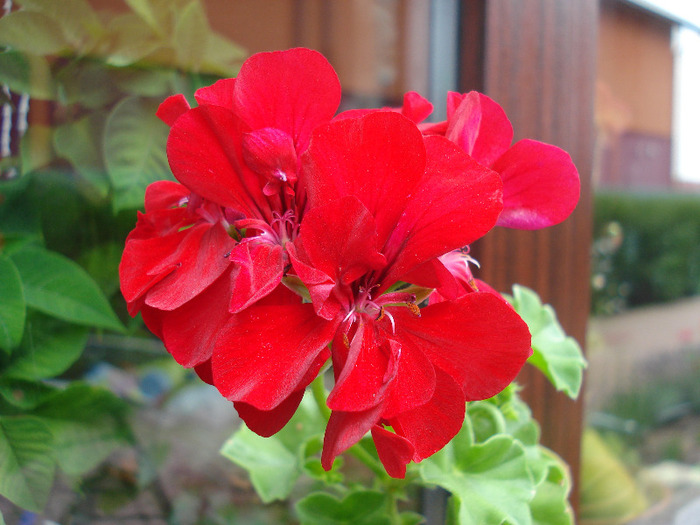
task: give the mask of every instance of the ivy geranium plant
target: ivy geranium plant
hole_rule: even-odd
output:
[[[527,139],[512,144],[513,130],[500,105],[481,93],[449,94],[446,122],[424,123],[433,106],[417,93],[407,93],[402,107],[337,112],[342,92],[335,71],[322,55],[307,48],[256,54],[244,62],[237,77],[222,80],[195,92],[196,108],[182,94],[168,97],[156,113],[170,128],[165,150],[175,181],[156,181],[146,189],[144,211],[127,239],[120,265],[121,289],[132,316],[138,313],[180,366],[190,368],[227,398],[245,424],[223,448],[223,454],[247,469],[263,502],[296,497],[296,513],[301,523],[419,523],[423,517],[399,505],[413,487],[442,487],[450,493],[449,521],[464,524],[571,523],[569,474],[561,460],[538,444],[538,428],[512,382],[528,359],[571,397],[578,395],[584,361],[577,345],[563,333],[550,307],[543,306],[534,292],[516,286],[508,299],[472,275],[469,245],[497,226],[534,230],[564,221],[575,207],[579,194],[579,176],[568,154],[555,146]],[[343,468],[347,455],[368,468],[369,477]],[[307,478],[312,491],[301,498],[294,489]]]

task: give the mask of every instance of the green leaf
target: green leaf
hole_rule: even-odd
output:
[[[123,332],[123,327],[95,282],[79,265],[60,254],[36,247],[25,247],[11,255],[12,259],[19,271],[24,286],[25,298],[28,305],[40,311],[56,318],[82,325],[109,329]]]
[[[99,198],[103,199],[107,196],[110,188],[104,164],[102,160],[102,137],[105,121],[105,114],[101,112],[92,112],[87,116],[74,122],[57,127],[54,133],[54,147],[57,154],[71,162],[77,171],[90,185]]]
[[[106,54],[106,62],[113,66],[122,67],[131,65],[146,57],[164,44],[154,33],[151,26],[138,16],[132,13],[126,13],[112,18],[109,23],[108,30],[111,37],[111,45]]]
[[[562,460],[546,449],[540,447],[541,453],[544,458],[549,458],[549,467],[547,475],[543,481],[537,485],[535,496],[530,504],[533,521],[533,525],[572,525],[574,521],[573,511],[568,501],[571,485],[570,475],[568,469]]]
[[[236,76],[241,65],[247,56],[247,53],[245,49],[216,33],[210,32],[208,38],[207,49],[202,59],[202,70],[227,77],[232,77]]]
[[[27,93],[33,98],[45,100],[53,100],[56,94],[55,87],[47,60],[43,57],[17,51],[11,50],[0,53],[0,82],[7,85],[10,90],[16,93]]]
[[[11,411],[18,414],[28,410],[32,410],[56,392],[56,388],[43,382],[25,380],[8,378],[3,375],[0,379],[0,397],[18,410]],[[6,406],[3,411],[6,413],[10,412]]]
[[[65,323],[52,318],[34,314],[27,322],[27,331],[18,350],[14,352],[10,361],[4,372],[4,376],[9,378],[34,380],[54,377],[63,372],[80,357],[85,347],[88,337],[88,328]]]
[[[318,492],[310,494],[298,502],[295,507],[302,525],[388,525],[390,521],[388,516],[383,515],[386,509],[387,496],[379,492],[366,490],[359,490],[348,494],[342,501],[327,493]]]
[[[0,349],[9,352],[20,344],[22,337],[26,315],[26,306],[20,274],[11,259],[4,255],[0,255],[0,296],[3,300],[0,300]]]
[[[0,181],[0,235],[2,239],[2,253],[9,254],[28,242],[41,242],[41,228],[39,215],[29,199],[27,189],[30,176],[20,176],[19,178],[8,181]]]
[[[438,485],[451,492],[458,513],[460,525],[479,525],[494,523],[508,523],[522,525],[532,524],[529,505],[535,494],[535,486],[530,476],[524,449],[518,441],[507,435],[497,435],[482,443],[458,447],[460,439],[469,436],[459,435],[441,451],[420,463],[420,474],[425,483]]]
[[[38,12],[23,10],[18,10],[0,18],[0,45],[8,46],[13,49],[35,55],[50,55],[57,54],[66,49],[68,46],[62,30],[58,22],[51,17]]]
[[[91,60],[81,60],[70,62],[56,72],[55,79],[61,102],[66,105],[77,104],[83,107],[93,109],[103,108],[113,103],[122,96],[118,88],[114,83],[113,74],[103,63]]]
[[[543,305],[535,292],[527,288],[515,285],[513,289],[512,305],[531,330],[533,354],[528,361],[544,373],[557,390],[565,392],[570,398],[574,399],[578,396],[581,387],[583,370],[586,366],[586,361],[576,340],[567,336],[558,321],[553,308],[549,305]]]
[[[162,20],[159,18],[157,10],[149,0],[125,0],[126,4],[144,21],[145,21],[152,30],[162,35]]]
[[[104,139],[104,150],[107,169],[115,192],[114,199],[114,207],[115,211],[142,207],[146,186],[152,182],[164,179],[174,180],[169,169],[166,153],[168,127],[155,116],[157,105],[138,98],[126,98],[115,107],[108,119]]]
[[[121,68],[114,71],[115,81],[121,90],[131,95],[147,97],[159,97],[161,98],[174,92],[173,87],[176,75],[175,71],[167,69],[141,69],[134,67],[129,68]]]
[[[57,393],[49,398],[32,412],[50,429],[54,437],[53,445],[58,463],[64,472],[70,475],[81,474],[93,469],[117,448],[128,444],[130,440],[124,417],[127,407],[125,402],[106,390],[79,383],[74,383],[65,390]]]
[[[48,498],[52,484],[56,465],[51,448],[53,437],[46,425],[35,417],[0,417],[0,494],[19,506],[37,513],[42,510]]]
[[[178,65],[182,69],[192,71],[199,71],[201,60],[207,51],[209,35],[211,31],[202,4],[197,0],[193,0],[182,11],[178,11],[173,39]]]
[[[58,2],[54,0],[18,0],[24,9],[47,16],[58,23],[64,36],[74,50],[81,54],[90,50],[95,43],[96,38],[103,32],[102,25],[97,14],[87,0],[62,0]]]
[[[259,436],[242,424],[238,431],[223,445],[221,452],[224,456],[248,471],[253,485],[258,495],[264,503],[287,499],[297,479],[301,473],[301,469],[297,456],[288,450],[276,436],[265,438]]]

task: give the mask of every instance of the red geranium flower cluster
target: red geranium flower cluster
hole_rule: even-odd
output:
[[[530,354],[530,334],[524,322],[493,290],[470,276],[468,246],[496,225],[536,229],[566,219],[578,200],[578,175],[568,155],[557,147],[533,141],[521,141],[510,147],[513,131],[500,106],[482,94],[449,95],[447,122],[417,125],[433,110],[429,102],[413,92],[406,95],[403,108],[336,113],[342,92],[334,70],[319,53],[304,48],[256,55],[246,61],[237,78],[220,81],[195,93],[198,106],[192,109],[182,95],[168,98],[157,113],[171,128],[167,146],[168,160],[178,183],[164,181],[150,185],[136,226],[127,239],[120,269],[122,291],[132,315],[139,313],[180,365],[190,367],[232,401],[241,418],[258,434],[269,437],[283,427],[295,412],[306,388],[329,361],[336,380],[326,402],[331,411],[321,461],[327,470],[336,456],[371,432],[380,459],[391,476],[404,477],[407,462],[422,460],[443,447],[461,429],[466,401],[489,398],[510,384]]]

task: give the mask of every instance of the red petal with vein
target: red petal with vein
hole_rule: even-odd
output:
[[[444,301],[421,309],[421,317],[417,319],[410,313],[398,309],[395,316],[398,336],[409,340],[424,352],[436,368],[442,368],[461,385],[467,401],[486,399],[500,392],[513,380],[531,353],[530,333],[527,326],[517,313],[500,299],[487,292],[474,292],[463,296],[453,301]]]
[[[157,210],[161,210],[173,208],[182,205],[182,201],[190,195],[191,191],[184,186],[176,182],[164,180],[151,183],[146,189],[145,194],[145,209],[146,213]]]
[[[163,310],[172,310],[190,300],[207,287],[226,270],[230,263],[226,256],[236,244],[221,224],[200,223],[183,231],[184,235],[179,245],[157,265],[150,269],[147,273],[156,275],[164,271],[169,271],[168,276],[152,287],[146,296],[146,305]]]
[[[374,219],[365,207],[356,197],[347,196],[334,203],[311,209],[304,216],[298,241],[302,246],[310,264],[317,269],[332,277],[336,283],[348,284],[373,270],[381,269],[386,263],[384,256],[378,251],[377,236]]]
[[[199,105],[214,105],[224,107],[234,111],[234,88],[236,81],[235,77],[227,79],[222,79],[209,86],[203,87],[195,91],[194,97]]]
[[[230,307],[231,312],[236,313],[246,308],[271,293],[281,282],[284,270],[283,248],[279,245],[273,245],[262,243],[247,242],[238,244],[232,251],[229,258],[235,266],[232,272],[232,293]]]
[[[556,146],[528,139],[524,139],[516,143],[493,164],[493,169],[499,172],[503,181],[503,193],[504,208],[497,225],[521,229],[537,229],[560,223],[570,215],[578,202],[580,191],[579,175],[568,153]]]
[[[293,138],[298,153],[304,151],[308,145],[311,133],[316,126],[331,119],[338,108],[341,93],[339,80],[333,68],[321,54],[312,50],[299,48],[290,50],[255,54],[243,63],[237,78],[235,88],[235,106],[238,114],[253,129],[272,127],[283,130]]]
[[[382,405],[378,405],[368,410],[360,412],[340,412],[336,411],[332,412],[326,428],[321,461],[322,465],[325,470],[331,470],[335,458],[356,443],[376,425],[379,420]]]
[[[382,417],[388,419],[426,403],[430,400],[436,387],[436,376],[434,368],[428,357],[410,341],[400,340],[400,350],[395,377],[384,400]],[[398,309],[406,309],[403,307],[388,307],[392,316]]]
[[[168,260],[183,242],[189,230],[167,233],[161,236],[156,236],[159,232],[153,230],[151,222],[155,215],[167,220],[172,213],[159,211],[148,214],[140,214],[136,227],[127,237],[119,268],[121,291],[129,307],[130,315],[135,315],[139,308],[133,309],[134,303],[145,295],[149,290],[175,270],[176,262],[163,266],[163,262]]]
[[[513,138],[513,130],[511,124],[502,108],[494,101],[485,95],[472,91],[465,95],[449,121],[446,133],[446,137],[458,145],[480,163],[486,166],[491,166],[509,147]]]
[[[190,301],[172,311],[162,311],[147,306],[143,308],[142,315],[145,323],[163,342],[167,350],[179,364],[185,367],[193,367],[210,359],[212,355],[216,339],[233,315],[228,312],[228,304],[230,297],[230,279],[228,274],[224,274],[205,290]]]
[[[413,410],[404,413],[389,421],[397,433],[405,437],[414,447],[413,460],[417,462],[433,454],[445,446],[460,431],[465,415],[465,399],[460,387],[451,376],[440,369],[436,369],[437,380],[434,395],[428,403]]]
[[[243,165],[241,146],[243,124],[233,112],[219,106],[201,106],[184,113],[172,127],[167,144],[167,154],[170,166],[175,177],[183,184],[199,195],[220,205],[232,207],[243,212],[249,217],[260,217],[259,204],[265,202],[261,189],[258,176]]]
[[[388,473],[392,477],[402,479],[405,477],[407,463],[410,462],[414,454],[414,448],[410,441],[402,437],[379,426],[375,425],[371,430],[372,437],[380,460]]]
[[[172,126],[179,117],[188,110],[190,109],[190,106],[183,94],[176,94],[165,99],[159,106],[156,112],[156,116],[169,126]]]
[[[339,120],[318,129],[315,133],[306,158],[305,174],[310,208],[327,204],[347,195],[355,195],[375,219],[378,236],[378,246],[382,247],[404,211],[407,201],[413,193],[425,170],[425,148],[421,134],[414,123],[397,113],[379,111],[358,119]]]
[[[373,322],[360,324],[352,339],[346,360],[341,370],[336,372],[336,382],[327,399],[327,406],[335,411],[351,412],[364,411],[383,401],[388,384],[396,373],[388,368],[396,362],[390,356],[389,342],[385,342],[387,349],[381,349],[377,341],[377,336]]]
[[[239,416],[246,424],[250,430],[263,437],[269,437],[273,435],[283,428],[295,413],[304,395],[304,389],[294,392],[287,398],[281,402],[278,406],[271,410],[260,410],[249,404],[238,402],[234,402],[234,406],[237,411]]]
[[[243,156],[246,163],[252,170],[271,181],[292,183],[296,181],[297,163],[297,154],[291,137],[283,131],[273,128],[264,128],[243,134]]]
[[[239,313],[219,337],[212,360],[212,367],[215,384],[223,396],[233,401],[245,402],[261,410],[272,410],[295,391],[320,354],[325,350],[338,324],[317,317],[311,304],[275,306],[253,306]]]
[[[430,136],[425,138],[428,161],[423,177],[408,203],[404,203],[405,211],[388,242],[384,252],[391,267],[383,286],[390,285],[421,264],[435,257],[469,244],[484,235],[494,226],[501,211],[501,181],[498,174],[479,164],[446,139],[438,136]]]
[[[351,298],[347,297],[344,301],[338,295],[335,281],[329,276],[323,272],[307,264],[308,258],[303,252],[303,248],[298,249],[294,244],[288,243],[286,247],[290,261],[298,278],[303,282],[309,292],[309,295],[317,315],[328,320],[333,320],[344,305],[349,305]],[[331,295],[335,289],[335,294]]]

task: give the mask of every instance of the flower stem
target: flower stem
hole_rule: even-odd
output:
[[[331,412],[326,403],[326,393],[323,381],[324,377],[323,373],[317,376],[315,380],[311,384],[312,393],[321,414],[326,421],[329,420]]]
[[[383,480],[388,479],[388,476],[382,465],[359,443],[357,443],[348,450],[355,458],[359,460],[373,472]]]

